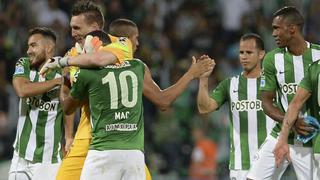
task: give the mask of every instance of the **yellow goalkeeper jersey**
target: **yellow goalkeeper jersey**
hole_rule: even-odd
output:
[[[117,63],[121,63],[125,60],[129,60],[133,59],[132,45],[130,40],[127,38],[120,37],[120,38],[110,35],[109,36],[111,43],[107,45],[100,48],[99,51],[107,51],[112,53],[117,57],[118,61]],[[77,131],[75,135],[75,139],[90,139],[91,137],[91,133],[90,114],[90,110],[87,102],[81,108],[81,115]],[[70,81],[73,82],[73,80],[75,73],[78,69],[78,67],[72,66],[70,68]],[[78,55],[77,51],[75,47],[74,47],[66,54],[69,56],[74,56]]]

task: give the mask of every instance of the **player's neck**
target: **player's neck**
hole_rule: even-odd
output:
[[[297,56],[303,55],[304,53],[307,49],[307,44],[305,40],[304,41],[303,37],[298,37],[300,38],[293,39],[290,43],[288,47],[287,47],[289,52],[294,55]]]
[[[249,71],[243,71],[243,73],[242,73],[244,77],[249,78],[257,78],[261,76],[261,68],[259,67],[257,67]]]

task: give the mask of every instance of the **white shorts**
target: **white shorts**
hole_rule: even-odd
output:
[[[314,154],[314,171],[313,180],[320,180],[320,154]]]
[[[105,151],[89,150],[83,168],[81,175],[81,180],[103,179],[114,180],[119,180],[123,179],[128,180],[142,180],[146,179],[145,170],[145,165],[144,154],[139,150],[107,150]]]
[[[230,170],[230,180],[246,180],[247,174],[248,174],[248,170]]]
[[[60,165],[60,163],[51,164],[39,163],[33,163],[18,156],[16,152],[14,152],[9,172],[9,180],[45,180],[55,180],[58,169]]]
[[[251,166],[247,177],[251,179],[259,180],[260,179],[266,179],[279,180],[289,164],[288,160],[284,160],[280,167],[276,168],[275,163],[275,159],[273,151],[278,140],[270,135],[266,139],[264,143],[260,148],[255,157]],[[290,145],[289,144],[290,156],[297,178],[301,180],[308,179],[312,179],[313,173],[312,148],[306,147],[301,147]]]

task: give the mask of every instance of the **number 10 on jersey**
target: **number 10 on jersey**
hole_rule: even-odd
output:
[[[110,98],[111,102],[110,107],[112,109],[118,109],[119,107],[118,103],[119,101],[119,88],[120,88],[121,101],[122,105],[128,108],[134,107],[135,106],[137,102],[138,92],[137,93],[138,87],[138,79],[135,73],[131,71],[127,70],[122,72],[121,72],[118,77],[116,77],[114,72],[110,72],[103,78],[102,79],[102,84],[108,84],[110,89]],[[131,83],[132,84],[132,88],[130,90],[127,84]],[[129,96],[129,91],[131,91],[130,93],[132,94],[132,98],[130,101]],[[127,82],[129,78],[131,81]],[[119,83],[120,87],[118,87],[117,83],[118,85]]]

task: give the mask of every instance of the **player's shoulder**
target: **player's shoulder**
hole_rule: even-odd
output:
[[[310,64],[309,69],[314,69],[315,67],[317,70],[320,66],[320,59],[316,61],[314,61],[314,62]]]
[[[266,53],[265,58],[266,59],[274,59],[276,53],[277,54],[284,54],[285,52],[284,48],[276,48]]]
[[[236,76],[231,76],[226,78],[220,82],[220,84],[224,84],[229,85],[230,84],[232,80],[236,80],[239,79],[239,75],[234,75]]]
[[[142,60],[135,58],[132,59],[124,61],[124,63],[126,63],[134,65],[134,64],[141,65],[145,65],[145,64]]]
[[[311,49],[320,50],[320,45],[319,44],[311,43],[310,42],[310,47]]]
[[[27,64],[30,64],[30,58],[28,57],[21,57],[17,60],[16,65],[20,65],[23,66]]]

